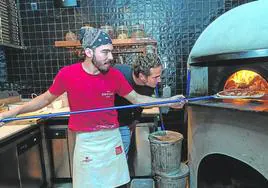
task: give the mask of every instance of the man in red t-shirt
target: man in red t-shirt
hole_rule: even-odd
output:
[[[131,87],[120,71],[111,67],[111,62],[113,59],[112,52],[113,48],[111,39],[104,31],[90,27],[84,27],[80,29],[81,41],[85,56],[84,61],[67,66],[61,69],[56,76],[52,85],[46,92],[23,105],[9,111],[0,114],[0,119],[11,117],[21,114],[38,110],[46,106],[52,102],[59,96],[65,92],[67,93],[70,111],[74,111],[114,106],[114,100],[115,94],[122,96],[134,104],[172,100],[184,98],[180,95],[164,99],[153,98],[136,93]],[[69,120],[69,129],[75,133],[76,139],[73,162],[73,188],[85,188],[94,187],[103,188],[116,187],[125,184],[130,181],[128,168],[120,134],[118,128],[117,114],[116,110],[105,111],[75,114],[71,114]],[[184,102],[179,102],[171,106],[181,108]]]

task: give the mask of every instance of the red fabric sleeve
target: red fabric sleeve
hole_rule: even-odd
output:
[[[66,90],[66,88],[64,82],[65,78],[64,74],[64,70],[62,68],[58,73],[54,79],[53,84],[50,86],[49,91],[49,92],[54,95],[59,96],[65,92]]]
[[[118,95],[122,96],[122,97],[130,93],[133,89],[124,76],[120,71],[116,70],[117,80],[116,80],[118,84],[117,83],[118,88],[117,86],[117,91],[116,91]]]

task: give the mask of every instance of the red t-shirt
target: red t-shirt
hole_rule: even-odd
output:
[[[68,100],[71,112],[76,111],[92,109],[99,108],[110,107],[114,106],[114,100],[115,94],[122,96],[129,94],[132,90],[131,86],[129,84],[122,74],[122,73],[117,70],[112,68],[105,74],[92,75],[85,72],[82,67],[82,63],[81,62],[62,68],[57,75],[52,85],[49,89],[50,93],[58,96],[67,91]],[[110,111],[91,112],[76,114],[71,114],[69,120],[69,128],[74,131],[95,131],[103,129],[110,129],[118,127],[117,112],[116,110],[108,110]]]

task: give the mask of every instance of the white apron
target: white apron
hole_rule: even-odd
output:
[[[124,151],[119,129],[118,129],[95,131],[97,132],[82,132],[76,133],[76,141],[74,153],[73,164],[73,188],[112,188],[128,183],[130,180],[128,167],[126,157]]]

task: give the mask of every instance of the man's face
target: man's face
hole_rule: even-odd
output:
[[[92,61],[95,66],[100,72],[104,73],[108,71],[111,66],[111,63],[113,59],[112,53],[113,47],[111,44],[106,44],[108,45],[103,45],[96,48],[93,52],[93,56]]]
[[[160,67],[152,68],[150,69],[150,73],[152,73],[148,76],[144,76],[144,84],[147,86],[154,88],[158,85],[157,84],[161,82],[162,66],[158,66]]]

